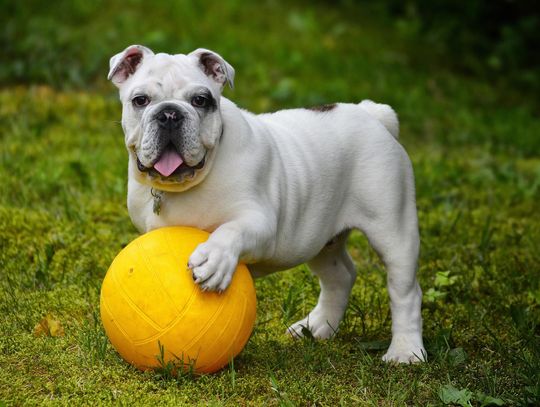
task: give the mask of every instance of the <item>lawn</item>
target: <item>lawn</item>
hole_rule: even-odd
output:
[[[3,15],[0,103],[0,406],[5,405],[365,405],[533,405],[540,402],[540,135],[539,106],[532,94],[489,80],[453,71],[423,47],[405,38],[402,24],[351,2],[336,7],[324,2],[294,2],[286,8],[275,1],[246,3],[232,0],[214,5],[180,2],[148,8],[143,2],[60,2],[56,5],[13,3]],[[142,373],[127,365],[107,342],[99,317],[99,287],[110,263],[119,250],[138,235],[126,210],[126,155],[120,123],[121,110],[114,87],[105,81],[109,57],[133,42],[145,44],[157,51],[186,53],[200,46],[217,50],[236,68],[235,91],[227,90],[225,95],[242,107],[257,112],[340,101],[358,101],[367,98],[393,105],[401,120],[401,140],[414,164],[422,244],[419,277],[424,294],[424,335],[429,361],[424,364],[394,366],[380,361],[390,339],[389,309],[383,265],[360,233],[353,234],[348,244],[358,269],[358,277],[344,322],[335,338],[329,341],[293,340],[284,335],[287,325],[304,316],[316,302],[319,286],[305,265],[256,281],[258,305],[257,320],[252,337],[234,364],[215,374],[197,377],[186,374],[174,376],[164,371]],[[40,335],[34,328],[45,317],[62,325],[55,335]]]

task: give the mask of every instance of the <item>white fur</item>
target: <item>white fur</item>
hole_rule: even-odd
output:
[[[208,241],[200,245],[191,256],[189,265],[197,282],[206,290],[223,290],[227,288],[238,261],[246,262],[254,276],[261,276],[306,262],[320,280],[321,291],[318,303],[310,315],[288,328],[292,336],[302,336],[302,326],[309,328],[316,338],[328,338],[336,332],[343,316],[356,275],[355,267],[345,248],[348,231],[354,228],[361,230],[381,257],[388,270],[388,288],[391,301],[393,339],[384,360],[408,363],[426,359],[422,341],[421,292],[416,276],[419,241],[412,166],[406,152],[396,139],[398,132],[397,118],[389,106],[367,101],[357,104],[339,104],[332,110],[321,112],[302,109],[285,110],[269,114],[256,115],[240,109],[228,99],[221,97],[219,110],[223,132],[215,146],[209,150],[211,157],[210,169],[196,180],[193,187],[183,187],[181,192],[164,192],[160,215],[153,213],[152,187],[159,189],[159,185],[140,178],[134,151],[130,148],[129,163],[128,208],[134,224],[142,232],[169,225],[188,225],[212,232]],[[194,67],[185,66],[187,79],[195,77]],[[129,132],[141,132],[140,126],[123,126]],[[126,134],[126,140],[141,138],[142,134]],[[137,77],[137,83],[149,81],[149,77]],[[165,75],[156,67],[154,75]],[[153,66],[151,58],[142,65]]]
[[[365,110],[376,119],[380,121],[393,136],[398,140],[399,134],[399,124],[397,116],[393,109],[389,105],[376,103],[370,100],[364,100],[358,105]]]

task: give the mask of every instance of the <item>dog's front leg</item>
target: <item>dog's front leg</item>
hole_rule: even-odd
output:
[[[188,266],[192,271],[194,280],[204,290],[223,291],[229,286],[234,272],[240,259],[247,261],[258,259],[271,248],[273,232],[272,222],[262,216],[252,215],[223,224],[214,231],[206,242],[199,245],[189,258]]]

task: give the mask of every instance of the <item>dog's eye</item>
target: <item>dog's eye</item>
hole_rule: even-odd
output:
[[[192,98],[191,103],[194,107],[202,108],[207,106],[209,102],[207,98],[204,96],[199,95]]]
[[[135,107],[143,107],[149,104],[150,103],[150,99],[146,96],[142,95],[144,96],[136,96],[136,97],[132,99],[132,102]]]

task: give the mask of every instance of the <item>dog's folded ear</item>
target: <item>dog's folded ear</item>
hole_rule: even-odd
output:
[[[144,58],[150,56],[154,55],[153,51],[146,47],[139,45],[131,45],[121,52],[113,56],[110,60],[110,70],[107,78],[110,80],[118,87],[127,80],[129,76],[133,74],[141,64]]]
[[[228,84],[232,89],[234,86],[234,78],[235,72],[233,67],[228,63],[218,54],[206,49],[200,48],[187,55],[190,57],[194,58],[200,69],[209,77],[219,84],[222,90],[225,84]]]

